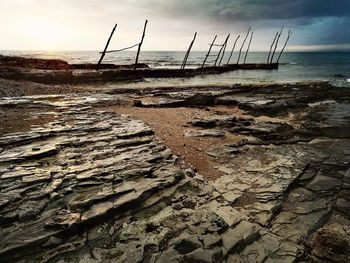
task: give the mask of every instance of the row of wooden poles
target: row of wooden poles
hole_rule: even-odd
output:
[[[216,66],[221,66],[227,47],[230,36],[230,33],[222,44],[216,44],[217,35],[216,34],[211,44],[202,64],[202,69],[207,63],[211,64],[212,63]],[[109,45],[113,35],[117,27],[116,23],[105,46],[104,50],[100,52],[101,56],[98,62],[98,66],[100,66],[104,58],[107,53],[119,52],[137,47],[138,47],[134,66],[134,70],[136,70],[138,64],[139,56],[144,39],[146,31],[148,20],[146,20],[144,25],[142,37],[140,42],[131,46],[117,50],[113,50],[107,51]],[[277,50],[280,39],[284,29],[283,26],[280,31],[276,33],[270,48],[267,59],[267,64],[272,64],[275,55]],[[241,57],[242,51],[250,34],[250,38],[245,54],[243,62],[245,65],[254,34],[250,26],[240,47],[236,64],[239,64]],[[197,32],[196,32],[185,54],[181,67],[181,69],[185,69],[189,56],[197,36]],[[279,63],[280,58],[286,47],[291,35],[291,31],[289,29],[287,37],[283,46],[279,54],[275,63]],[[239,34],[235,39],[235,40],[227,61],[226,64],[229,65],[238,40],[239,40],[240,36]],[[218,54],[211,54],[212,48],[215,47],[220,47]],[[208,62],[208,58],[213,56],[216,58],[212,61]]]
[[[117,50],[113,50],[107,51],[109,45],[113,35],[117,27],[117,25],[116,23],[108,39],[104,49],[101,53],[100,51],[101,56],[98,62],[98,66],[100,66],[102,62],[105,55],[106,54],[108,53],[119,52],[126,50],[131,49],[137,46],[138,48],[135,62],[134,66],[134,70],[136,70],[138,62],[139,56],[144,39],[146,31],[148,20],[145,20],[145,22],[143,32],[141,39],[142,40],[138,43],[129,47],[124,48]]]

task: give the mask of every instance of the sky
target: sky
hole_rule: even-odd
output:
[[[287,51],[350,51],[350,0],[1,0],[0,13],[0,50],[102,50],[115,23],[119,24],[110,44],[110,49],[118,49],[138,43],[140,40],[145,19],[149,19],[143,50],[186,50],[195,32],[199,33],[192,49],[199,51],[207,50],[215,35],[219,36],[216,43],[222,43],[228,34],[232,34],[228,46],[232,46],[237,35],[241,35],[240,42],[244,39],[247,29],[251,26],[254,33],[251,50],[256,51],[264,51],[268,50],[276,33],[282,26],[286,27],[281,38],[281,44],[286,39],[288,28],[293,32],[288,46]]]

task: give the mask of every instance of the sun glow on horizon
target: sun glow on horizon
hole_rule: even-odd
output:
[[[26,39],[28,46],[49,49],[58,49],[63,46],[63,45],[67,40],[70,37],[71,33],[70,29],[66,25],[53,21],[47,19],[43,20],[30,18],[31,19],[24,19],[17,24],[18,31],[22,31],[23,37]]]
[[[293,33],[285,51],[350,51],[350,42],[348,34],[341,34],[347,30],[348,18],[341,15],[337,16],[318,15],[310,21],[303,17],[289,18],[290,13],[286,12],[286,19],[281,20],[282,14],[278,14],[275,18],[262,19],[261,14],[265,15],[264,8],[270,8],[272,4],[257,4],[259,14],[254,20],[254,12],[248,20],[238,20],[234,16],[232,21],[228,19],[226,13],[218,13],[216,9],[206,11],[206,5],[199,3],[202,1],[150,0],[122,0],[118,1],[108,0],[95,1],[87,0],[1,0],[0,19],[0,50],[101,50],[104,46],[114,24],[118,22],[118,27],[110,45],[111,50],[128,46],[139,41],[145,18],[149,20],[144,44],[141,50],[154,51],[181,51],[186,50],[195,32],[199,32],[192,51],[208,51],[207,43],[211,43],[214,36],[218,35],[217,42],[222,42],[230,32],[229,47],[233,46],[234,36],[245,34],[249,26],[255,31],[250,51],[269,51],[272,40],[282,24],[291,29]],[[234,0],[242,3],[242,7],[253,5],[245,1]],[[190,12],[182,9],[187,6],[197,7]],[[289,5],[288,1],[282,5],[286,11]],[[158,2],[164,3],[163,7],[152,4]],[[201,2],[215,3],[215,0],[206,0]],[[281,42],[287,38],[285,34],[281,37]],[[238,44],[242,42],[240,37]]]

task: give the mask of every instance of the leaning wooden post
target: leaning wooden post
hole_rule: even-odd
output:
[[[215,67],[217,64],[217,62],[221,54],[221,53],[223,46],[222,44],[218,54],[214,64]]]
[[[229,34],[224,43],[222,55],[219,63],[218,66],[220,66],[222,62],[223,58],[225,54],[226,49],[229,37],[230,37],[230,34]]]
[[[108,48],[109,44],[116,29],[117,25],[116,23],[109,37],[104,49],[98,62],[98,68],[102,62],[103,59],[105,55]]]
[[[202,65],[202,69],[203,68],[206,62],[208,57],[209,57],[212,47],[214,44],[217,37],[217,36],[216,34],[213,41],[210,45],[210,47],[207,54],[206,55]]]
[[[239,62],[242,50],[245,44],[247,38],[250,32],[251,27],[250,26],[243,42],[239,51],[238,59],[237,60],[237,64],[239,64]]]
[[[244,65],[246,62],[247,56],[249,51],[253,36],[253,32],[252,30],[250,40],[248,45],[244,60]]]
[[[269,64],[271,52],[272,52],[272,48],[275,43],[276,40],[278,35],[278,32],[276,32],[276,34],[270,47],[270,48],[267,60],[267,64]]]
[[[228,35],[223,44],[222,44],[216,59],[214,65],[215,66],[217,66],[217,63],[220,57],[222,51],[225,45],[225,44],[227,41],[230,35]]]
[[[272,55],[271,54],[270,64],[272,64],[274,55],[275,55],[276,50],[278,46],[278,43],[283,31],[284,27],[282,27],[280,33],[279,33],[277,38],[276,41],[274,49]]]
[[[237,42],[240,37],[240,35],[238,35],[235,41],[232,49],[230,55],[228,59],[227,63],[228,65],[232,56]]]
[[[139,42],[136,58],[134,68],[134,70],[136,70],[138,62],[140,50],[141,50],[141,46],[142,46],[145,35],[147,25],[148,21],[149,20],[146,20],[144,25],[143,34],[141,40],[140,44]]]
[[[225,53],[226,47],[226,42],[225,44],[224,42],[223,47],[220,60],[218,64],[219,68],[222,62],[223,57]]]
[[[186,53],[182,64],[181,69],[185,69],[186,64],[191,50],[192,48],[197,35],[197,32],[195,32],[193,39],[191,42],[189,47]]]
[[[290,30],[288,32],[288,36],[282,49],[279,55],[276,63],[278,64],[281,56],[284,51],[285,47],[286,47],[291,35],[292,34]]]

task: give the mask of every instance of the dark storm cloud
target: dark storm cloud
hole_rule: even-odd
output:
[[[148,7],[156,11],[160,11],[173,16],[195,16],[200,15],[204,17],[223,20],[238,21],[275,20],[298,19],[305,19],[334,16],[340,17],[350,15],[350,0],[335,0],[331,1],[321,0],[294,0],[289,1],[279,0],[197,0],[189,1],[167,0],[148,0],[144,1],[130,1],[141,6]]]
[[[349,30],[350,21],[350,17],[333,17],[329,18],[323,19],[312,25],[307,32],[318,42],[324,44],[343,44],[350,43],[350,34],[345,33]]]
[[[224,39],[228,33],[235,34],[244,34],[250,25],[254,31],[254,39],[252,45],[252,50],[267,50],[275,34],[282,25],[292,30],[293,35],[288,45],[295,50],[330,49],[350,50],[350,34],[347,34],[350,23],[350,0],[176,0],[29,0],[1,0],[0,33],[4,40],[0,42],[0,47],[9,49],[48,48],[46,43],[41,40],[46,39],[45,34],[36,34],[38,27],[46,29],[51,37],[56,36],[60,41],[53,41],[51,48],[70,49],[99,49],[104,43],[104,37],[110,33],[110,26],[118,22],[118,33],[112,44],[118,46],[126,46],[137,41],[145,19],[150,20],[145,43],[145,49],[154,50],[182,50],[188,47],[184,44],[192,38],[194,32],[198,32],[198,39],[194,50],[207,50],[207,45],[214,35],[218,35],[220,39]],[[31,46],[27,43],[31,39]],[[82,44],[81,39],[86,40]]]
[[[317,45],[350,44],[350,34],[343,33],[348,31],[350,16],[350,0],[185,0],[181,1],[177,0],[125,0],[134,6],[137,6],[145,11],[145,15],[149,13],[169,19],[177,20],[181,23],[195,24],[196,31],[200,26],[206,27],[208,31],[223,30],[229,32],[244,32],[249,25],[253,27],[255,31],[262,31],[273,37],[274,33],[282,25],[288,28],[291,28],[294,34],[290,44],[295,45]],[[266,36],[259,36],[263,39]]]

